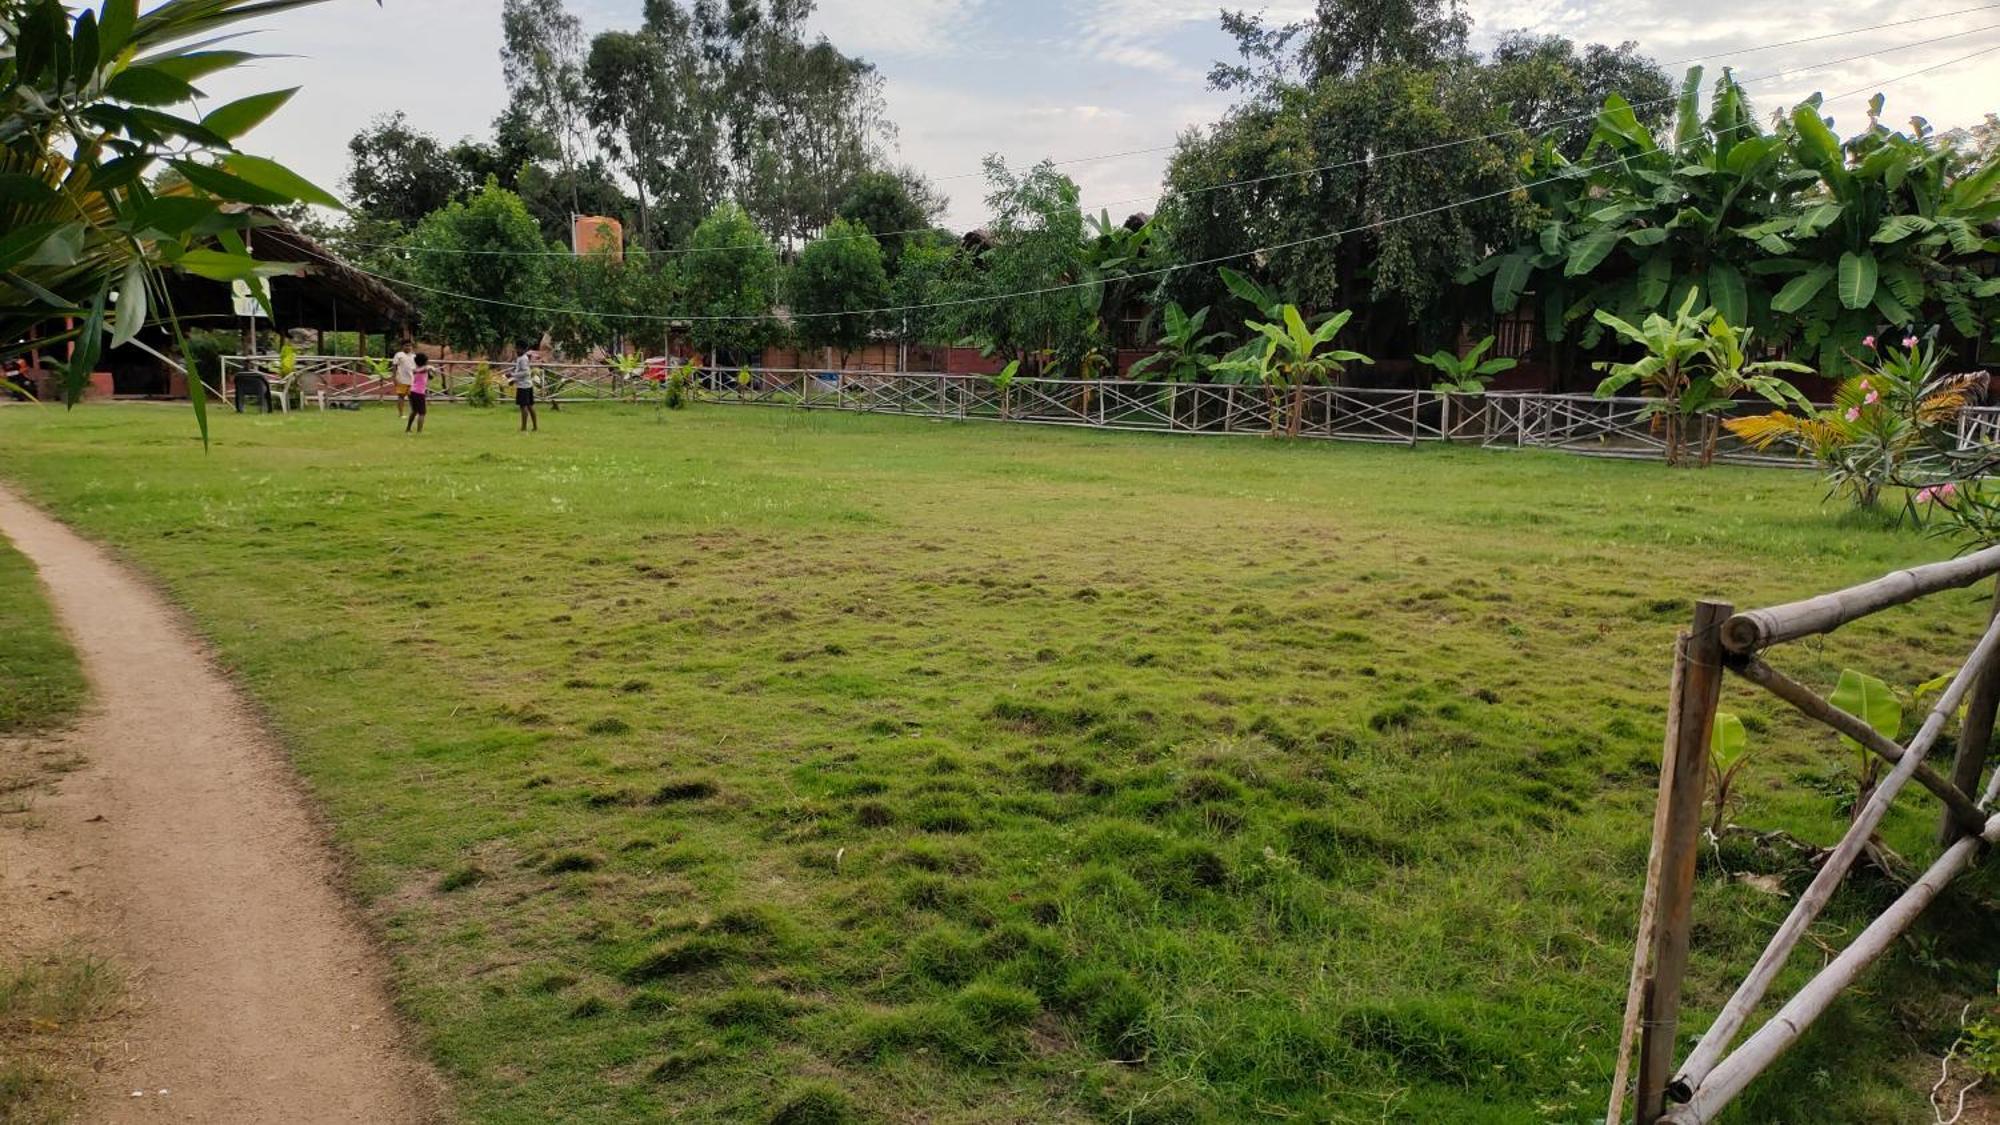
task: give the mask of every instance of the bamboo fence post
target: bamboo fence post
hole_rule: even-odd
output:
[[[1672,1076],[1681,988],[1688,957],[1702,805],[1705,790],[1709,744],[1723,677],[1721,627],[1734,614],[1732,605],[1705,599],[1697,603],[1691,628],[1681,648],[1686,666],[1669,720],[1674,736],[1670,778],[1662,784],[1668,800],[1661,863],[1660,901],[1652,944],[1651,973],[1640,1045],[1637,1103],[1637,1125],[1652,1125],[1664,1110],[1668,1083]]]
[[[2000,659],[1989,663],[1972,687],[1960,727],[1960,733],[1950,780],[1960,792],[1977,792],[1989,751],[1995,724],[1996,712],[2000,712]],[[1961,817],[1956,823],[1948,810],[1941,822],[1939,844],[1948,845],[1967,832],[1977,830],[1967,826]],[[2000,581],[1996,581],[1995,592],[1988,620],[2000,619]]]
[[[1681,695],[1686,667],[1687,632],[1680,633],[1675,641],[1675,658],[1670,685],[1670,703],[1646,875],[1624,1015],[1621,1027],[1606,1125],[1622,1125],[1624,1103],[1629,1084],[1631,1055],[1650,988],[1648,972],[1656,921],[1658,897],[1677,742],[1678,707],[1674,705]]]
[[[2000,620],[1991,625],[1907,748],[1893,771],[1878,785],[1831,855],[1824,862],[1754,966],[1712,1024],[1672,1085],[1679,1100],[1685,1101],[1708,1078],[1788,960],[1790,953],[1838,888],[1891,807],[1898,793],[1922,764],[1929,749],[1976,680],[1994,663],[1993,657],[2000,644]]]
[[[1764,688],[1805,715],[1857,741],[1893,766],[1901,763],[1906,755],[1903,748],[1877,732],[1864,721],[1834,706],[1804,685],[1777,671],[1759,659],[1750,659],[1729,666],[1744,678]],[[1955,785],[1940,775],[1926,763],[1919,763],[1912,778],[1939,797],[1947,807],[1946,820],[1957,817],[1957,823],[1966,831],[1982,831],[1987,818],[1969,794],[1969,790]]]
[[[1947,884],[1975,861],[1983,844],[2000,839],[2000,818],[1993,819],[1982,835],[1964,837],[1950,847],[1931,867],[1737,1051],[1721,1062],[1686,1104],[1660,1120],[1667,1125],[1704,1125],[1722,1111],[1742,1090],[1803,1035],[1804,1031],[1919,917]]]

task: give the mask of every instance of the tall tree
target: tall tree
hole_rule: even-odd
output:
[[[1623,96],[1644,126],[1657,130],[1675,114],[1675,87],[1669,76],[1628,41],[1615,47],[1593,43],[1581,47],[1565,37],[1518,31],[1502,35],[1491,52],[1485,84],[1493,101],[1507,108],[1513,121],[1532,136],[1551,135],[1561,152],[1572,159],[1580,154],[1594,132],[1597,112],[1613,93]]]
[[[807,345],[839,349],[844,368],[851,353],[869,343],[889,299],[889,279],[884,267],[882,247],[863,226],[837,218],[830,223],[822,237],[806,245],[793,272],[789,292],[791,308],[797,316],[799,338]]]
[[[1035,371],[1061,357],[1080,357],[1089,350],[1095,315],[1076,291],[1059,288],[1085,281],[1086,232],[1077,185],[1046,162],[1021,175],[1013,172],[996,156],[986,161],[993,221],[987,233],[991,244],[980,253],[961,257],[946,294],[956,303],[942,317],[955,335],[968,337]]]
[[[582,211],[577,171],[582,143],[581,130],[586,119],[583,71],[585,46],[581,23],[567,8],[562,0],[504,0],[502,11],[503,44],[501,54],[504,76],[514,107],[555,144],[559,166],[572,190],[572,211]]]
[[[404,228],[413,227],[426,216],[452,202],[467,189],[466,168],[436,138],[411,127],[404,112],[378,117],[349,141],[350,163],[346,181],[351,207],[371,218],[390,221]]]
[[[851,180],[838,207],[838,217],[866,228],[880,243],[885,266],[892,275],[896,272],[904,247],[913,235],[926,233],[948,205],[948,200],[922,175],[908,168],[895,171],[869,169]]]

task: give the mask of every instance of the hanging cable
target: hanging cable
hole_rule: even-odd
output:
[[[1286,179],[1299,178],[1356,166],[1447,150],[1455,147],[1511,137],[1524,132],[1517,126],[1508,129],[1291,171],[1100,202],[1098,209],[1148,201],[1156,205],[1171,195],[1190,196]],[[1745,86],[1796,77],[1834,66],[2000,30],[2000,24],[1994,24],[1776,71],[1738,81]],[[1932,20],[1957,15],[2000,8],[1999,3],[1750,47],[1660,65],[1666,66],[1717,59]],[[574,257],[570,251],[470,250],[416,247],[397,243],[344,242],[348,247],[443,255],[511,257]],[[813,241],[835,243],[930,233],[935,227],[918,228],[818,239]],[[649,256],[674,256],[747,251],[749,247],[727,246],[723,247],[684,247],[641,252]],[[1597,120],[1599,111],[1543,122],[1540,130]],[[1679,101],[1679,93],[1630,103],[1634,111]],[[1171,145],[1156,149],[1137,150],[1054,163],[1077,163],[1175,148]]]
[[[1343,229],[1263,247],[1127,274],[1120,280],[1136,280],[1209,267],[1363,233],[1404,222],[1510,196],[1515,193],[1628,162],[1627,156],[1591,165],[1570,165],[1557,175]],[[675,324],[754,322],[773,318],[774,310],[752,315],[704,316],[622,313],[535,305],[465,294],[374,272],[308,249],[313,256],[394,285],[491,306],[546,314]],[[789,314],[793,320],[849,316],[880,316],[961,307],[1076,291],[1099,283],[1072,282],[1006,293],[882,308]],[[2000,46],[1992,46],[1835,95],[1825,101],[1841,101],[1999,51]],[[1756,128],[1754,119],[1731,129]],[[1690,144],[1715,134],[1691,138]]]

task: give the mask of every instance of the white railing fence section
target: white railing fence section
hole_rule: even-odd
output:
[[[1011,422],[1114,430],[1229,435],[1292,433],[1305,438],[1412,445],[1422,442],[1454,442],[1496,448],[1547,448],[1603,457],[1662,459],[1666,438],[1647,413],[1650,399],[1522,392],[1463,395],[1429,391],[1318,386],[1277,393],[1260,386],[1023,378],[1003,384],[986,375],[756,368],[747,370],[707,369],[697,374],[693,390],[702,402]],[[353,358],[296,356],[290,377],[279,380],[275,356],[224,358],[222,394],[229,398],[236,376],[252,372],[270,378],[281,401],[326,409],[394,399],[395,386]],[[624,375],[602,364],[539,364],[540,396],[559,404],[599,402],[658,403],[665,388],[644,374]],[[503,404],[511,395],[505,365],[463,360],[433,360],[430,397],[437,402],[461,402],[484,366]],[[1964,410],[1957,427],[1961,448],[2000,446],[2000,406]],[[1717,462],[1799,467],[1807,463],[1796,457],[1755,451],[1723,430],[1716,444]]]

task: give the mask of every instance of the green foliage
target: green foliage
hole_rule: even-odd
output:
[[[1848,493],[1857,507],[1874,509],[1886,487],[1949,484],[1954,477],[1979,475],[1960,452],[1953,423],[1978,392],[1984,376],[1939,374],[1944,354],[1935,341],[1907,337],[1902,347],[1880,344],[1871,336],[1862,342],[1863,371],[1839,385],[1831,409],[1793,413],[1785,411],[1730,421],[1728,429],[1757,448],[1787,444],[1821,463],[1832,491]]]
[[[1629,362],[1601,362],[1595,366],[1608,373],[1595,392],[1599,398],[1611,397],[1635,382],[1642,383],[1650,399],[1640,416],[1663,420],[1666,433],[1666,458],[1669,466],[1683,464],[1691,424],[1704,423],[1700,464],[1709,465],[1717,432],[1714,416],[1735,409],[1737,392],[1750,391],[1777,405],[1809,405],[1804,396],[1778,373],[1810,371],[1801,365],[1778,360],[1752,361],[1746,358],[1750,332],[1733,329],[1714,307],[1695,311],[1700,290],[1692,287],[1672,319],[1653,312],[1637,327],[1599,308],[1594,316],[1624,340],[1646,349],[1641,359]]]
[[[1849,669],[1843,669],[1834,691],[1828,698],[1832,705],[1862,720],[1884,738],[1894,739],[1899,735],[1903,716],[1902,701],[1883,680]],[[1864,798],[1873,788],[1883,760],[1852,737],[1841,735],[1841,743],[1855,755],[1856,773],[1860,796]]]
[[[1178,383],[1203,382],[1220,359],[1208,350],[1227,337],[1224,333],[1202,333],[1211,309],[1203,308],[1190,315],[1176,302],[1170,302],[1165,309],[1162,333],[1156,345],[1158,350],[1134,363],[1129,372],[1131,379],[1156,379]]]
[[[913,171],[870,170],[856,177],[849,185],[838,211],[839,217],[872,233],[880,244],[884,267],[892,277],[898,273],[906,246],[932,233],[925,229],[943,213],[947,202],[921,175]]]
[[[426,289],[418,297],[425,332],[457,350],[495,354],[521,339],[540,339],[547,324],[548,314],[521,306],[551,307],[550,267],[540,229],[518,195],[490,181],[466,202],[453,204],[424,218],[410,238],[416,252],[411,269]]]
[[[435,137],[411,127],[405,113],[398,111],[375,119],[348,142],[350,161],[346,182],[350,203],[358,212],[391,223],[398,232],[415,228],[424,218],[458,200],[481,181],[469,181],[464,166],[452,159],[445,146]]]
[[[1233,359],[1217,365],[1215,370],[1229,381],[1259,383],[1271,393],[1274,408],[1272,416],[1274,433],[1281,428],[1294,437],[1302,430],[1305,410],[1304,387],[1330,381],[1343,373],[1349,363],[1373,364],[1373,359],[1356,351],[1328,347],[1353,316],[1349,310],[1337,313],[1311,328],[1295,305],[1285,304],[1279,310],[1282,324],[1249,321],[1245,324],[1264,340],[1263,351],[1253,360]],[[1288,408],[1276,409],[1283,394],[1290,400]]]
[[[1427,356],[1416,356],[1416,361],[1437,370],[1443,379],[1433,385],[1433,391],[1440,393],[1482,394],[1495,376],[1518,367],[1518,360],[1511,358],[1481,359],[1496,342],[1496,336],[1488,335],[1461,356],[1442,350]]]
[[[698,347],[718,362],[722,354],[757,353],[780,337],[781,328],[770,314],[776,304],[780,267],[775,249],[741,206],[725,202],[697,227],[678,268],[683,310],[692,316],[742,319],[695,321],[689,330]]]
[[[1102,291],[1097,285],[1080,291],[1037,292],[1086,280],[1086,234],[1077,185],[1046,162],[1017,177],[999,158],[988,158],[985,171],[992,190],[987,199],[995,217],[989,228],[994,244],[983,252],[958,258],[946,288],[947,298],[961,303],[942,311],[939,317],[951,336],[969,338],[1005,356],[1039,364],[1055,356],[1078,360],[1094,347],[1098,305],[1090,299],[1093,289],[1101,303]]]
[[[1851,374],[1849,343],[1882,328],[1946,323],[1966,341],[1978,341],[2000,307],[2000,297],[1974,270],[1996,246],[1981,230],[2000,216],[2000,160],[1976,165],[1965,150],[1935,138],[1919,118],[1907,134],[1880,125],[1880,96],[1871,104],[1868,129],[1842,143],[1809,99],[1767,132],[1753,114],[1741,88],[1727,72],[1715,84],[1707,117],[1699,116],[1700,67],[1687,72],[1675,125],[1664,139],[1642,124],[1624,97],[1607,98],[1582,167],[1546,145],[1526,173],[1537,214],[1535,231],[1473,272],[1493,276],[1493,308],[1509,312],[1530,289],[1542,304],[1546,335],[1588,349],[1598,346],[1603,312],[1631,323],[1662,308],[1669,295],[1695,290],[1731,324],[1747,328],[1834,378]]]
[[[171,270],[223,282],[247,281],[268,306],[264,278],[299,272],[303,266],[257,263],[241,237],[254,219],[241,204],[273,207],[308,202],[338,208],[333,196],[274,161],[241,152],[235,142],[282,107],[296,90],[251,95],[201,112],[197,83],[239,67],[254,55],[203,49],[248,20],[306,6],[319,0],[167,0],[140,16],[134,0],[105,0],[99,10],[73,10],[56,0],[0,0],[0,44],[0,268],[0,360],[27,350],[29,333],[41,328],[39,347],[73,338],[75,357],[59,366],[69,402],[78,399],[110,333],[113,347],[131,340],[148,324],[172,320],[160,274]],[[196,420],[206,434],[205,398],[196,395]]]
[[[9,626],[0,636],[0,737],[25,736],[59,727],[79,710],[87,690],[77,657],[54,618],[32,564],[9,545],[0,542],[0,610]],[[6,782],[6,763],[0,763],[0,783]]]
[[[888,305],[889,290],[882,249],[867,229],[843,219],[835,219],[823,236],[807,245],[792,273],[788,293],[793,311],[799,315],[797,333],[802,344],[838,349],[845,367],[847,355],[867,344],[882,314],[876,311]]]
[[[477,408],[491,408],[499,402],[501,393],[499,377],[488,363],[482,362],[477,365],[462,395],[462,400],[465,405]]]
[[[1753,753],[1745,726],[1740,717],[1730,712],[1717,712],[1712,726],[1709,765],[1711,812],[1710,833],[1719,837],[1725,826],[1727,813],[1739,774],[1748,765]]]

